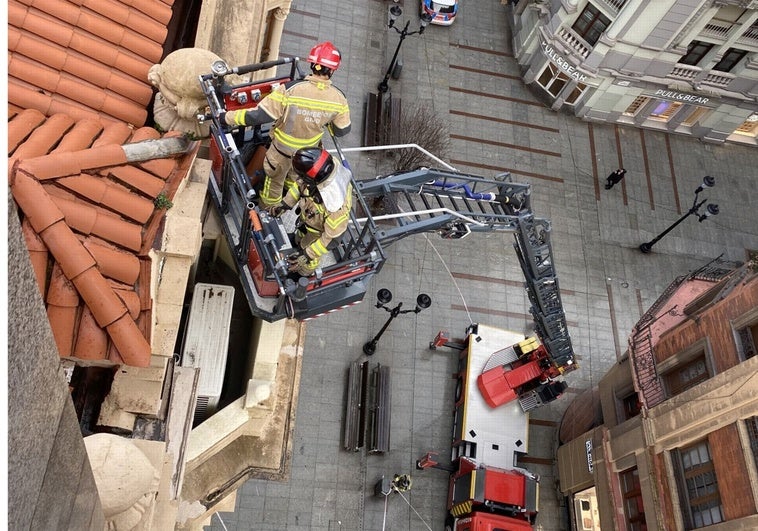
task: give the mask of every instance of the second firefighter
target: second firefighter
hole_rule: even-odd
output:
[[[284,199],[284,209],[297,207],[299,211],[297,226],[294,237],[299,252],[289,257],[291,271],[303,276],[310,276],[320,267],[322,258],[335,247],[347,228],[352,207],[352,195],[351,172],[325,150],[320,148],[305,148],[297,151],[292,158],[292,165],[299,178],[297,188],[290,188]]]

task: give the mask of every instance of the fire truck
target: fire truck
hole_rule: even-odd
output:
[[[457,367],[450,466],[445,466],[435,462],[431,452],[417,461],[417,468],[440,468],[450,472],[446,525],[446,531],[530,531],[538,514],[539,478],[519,465],[519,457],[527,453],[529,444],[528,422],[530,410],[559,396],[565,388],[565,382],[548,383],[550,378],[544,378],[546,386],[540,389],[530,385],[526,391],[508,382],[508,377],[533,363],[528,360],[543,348],[535,339],[489,326],[476,324],[469,327],[464,340],[452,340],[442,331],[430,344],[430,348],[449,347],[460,351]]]

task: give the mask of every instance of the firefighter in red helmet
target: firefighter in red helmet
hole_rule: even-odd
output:
[[[260,194],[260,207],[270,212],[281,208],[284,192],[297,187],[296,178],[292,171],[292,157],[298,149],[320,146],[325,126],[330,126],[335,136],[344,136],[351,130],[351,124],[348,102],[342,91],[332,84],[331,77],[341,64],[341,53],[331,42],[322,42],[312,48],[307,58],[311,68],[311,74],[278,87],[259,102],[255,109],[226,112],[221,119],[229,126],[248,126],[274,122],[271,131],[271,145],[267,151],[264,163],[265,178]]]
[[[290,189],[284,199],[284,208],[299,207],[299,215],[294,238],[299,249],[298,253],[289,257],[290,270],[304,276],[310,276],[319,266],[322,258],[339,240],[347,228],[352,204],[351,172],[323,148],[305,148],[297,151],[292,158],[293,168],[300,178],[297,191]]]

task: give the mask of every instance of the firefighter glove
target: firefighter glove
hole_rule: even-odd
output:
[[[290,255],[287,258],[289,266],[289,271],[295,271],[306,264],[308,262],[308,258],[301,250],[300,252]]]
[[[291,209],[291,207],[285,203],[279,203],[268,208],[269,214],[273,217],[279,217],[285,212]]]
[[[282,202],[280,202],[270,206],[262,206],[263,209],[267,211],[267,213],[273,217],[278,217],[282,215],[286,211],[290,209],[291,207]]]

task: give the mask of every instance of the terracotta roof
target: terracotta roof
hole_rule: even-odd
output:
[[[103,360],[137,366],[148,366],[151,357],[150,340],[151,312],[149,252],[161,227],[165,212],[155,209],[153,200],[163,192],[170,200],[188,171],[199,144],[195,143],[191,153],[175,159],[165,158],[130,165],[120,144],[161,137],[152,127],[132,130],[123,123],[102,124],[98,121],[85,119],[77,120],[59,113],[46,119],[39,110],[31,109],[17,113],[11,112],[8,126],[10,191],[20,208],[23,230],[60,356],[91,360]]]
[[[171,17],[173,0],[158,1],[154,0],[11,0],[8,5],[8,100],[11,113],[34,108],[47,116],[63,113],[78,120],[87,118],[112,122],[125,122],[138,127],[144,125],[147,118],[146,108],[154,92],[147,78],[149,68],[162,60],[164,42]]]

